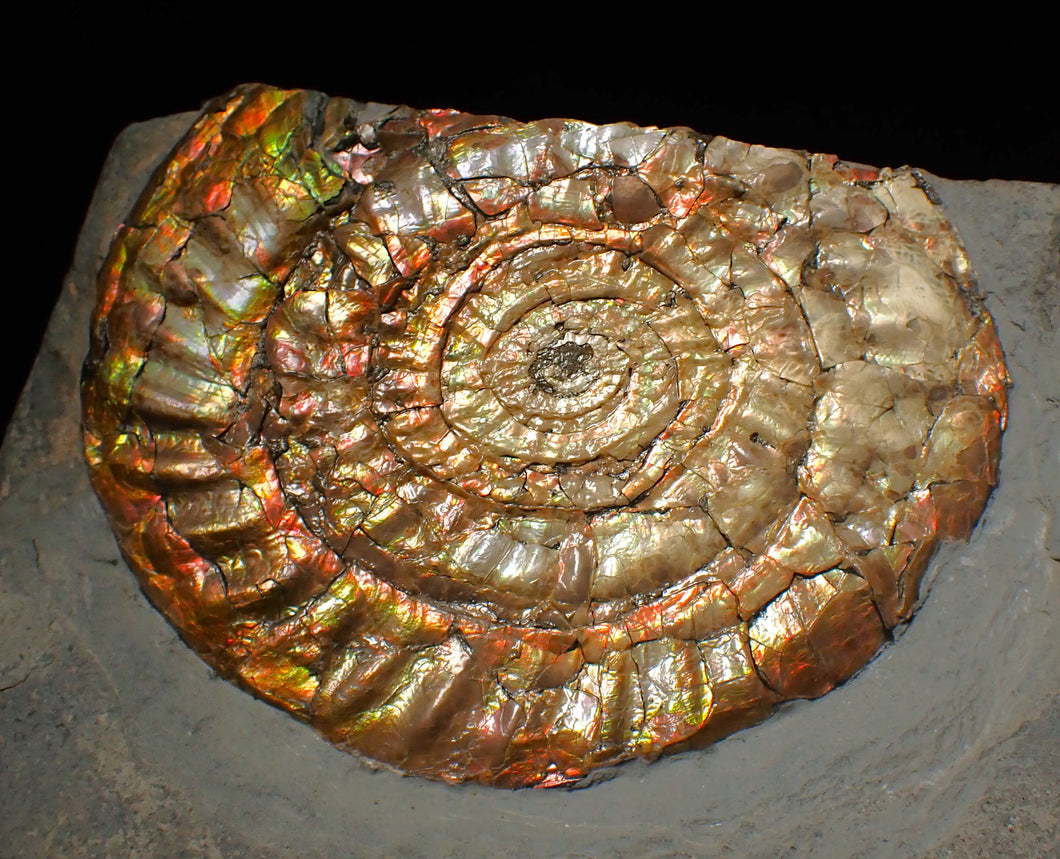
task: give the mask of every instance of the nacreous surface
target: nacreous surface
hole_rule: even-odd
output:
[[[780,700],[821,695],[862,667],[916,607],[919,583],[938,541],[968,536],[995,485],[1008,375],[992,321],[973,291],[967,258],[921,176],[677,130],[552,120],[523,124],[499,117],[364,104],[314,93],[247,85],[206,109],[118,233],[103,272],[83,386],[85,449],[94,482],[126,557],[151,599],[219,673],[312,723],[335,744],[411,774],[511,787],[568,783],[600,765],[704,744],[763,718]]]

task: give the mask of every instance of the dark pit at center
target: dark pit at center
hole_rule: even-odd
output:
[[[529,372],[535,383],[541,390],[551,395],[563,397],[575,396],[584,392],[599,378],[600,372],[594,361],[594,353],[591,346],[570,341],[564,341],[543,346],[537,353],[529,368]]]

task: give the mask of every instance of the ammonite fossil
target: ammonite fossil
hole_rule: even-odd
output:
[[[246,86],[207,108],[155,178],[115,240],[103,273],[83,385],[85,445],[95,487],[145,592],[221,675],[312,723],[334,744],[410,774],[503,786],[565,784],[604,764],[705,744],[762,718],[781,700],[821,695],[862,667],[916,607],[919,582],[938,541],[968,535],[996,482],[1008,377],[993,323],[972,291],[968,261],[924,180],[914,170],[877,170],[818,155],[748,145],[689,131],[551,120],[523,124],[499,117],[356,103],[315,93]]]

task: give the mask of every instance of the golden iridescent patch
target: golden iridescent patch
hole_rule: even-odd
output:
[[[704,744],[761,719],[782,699],[819,696],[857,672],[916,608],[919,581],[939,540],[968,536],[996,482],[1008,376],[993,323],[973,291],[968,259],[925,182],[914,170],[877,170],[825,156],[754,146],[689,131],[551,120],[523,124],[499,117],[365,105],[316,93],[245,86],[207,109],[161,169],[116,237],[102,274],[83,386],[85,447],[94,485],[144,591],[219,674],[312,723],[334,744],[410,774],[510,787],[565,784],[602,765]]]

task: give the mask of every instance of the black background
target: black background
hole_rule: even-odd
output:
[[[412,12],[413,7],[318,6],[287,5],[271,19],[257,7],[173,7],[168,4],[106,5],[105,11],[39,6],[23,35],[45,41],[12,71],[7,88],[8,207],[20,226],[7,244],[0,428],[6,426],[70,264],[77,234],[108,148],[122,128],[132,122],[198,108],[208,99],[248,80],[313,89],[363,100],[507,115],[523,121],[563,115],[593,122],[621,121],[660,126],[682,125],[748,142],[839,154],[845,160],[881,166],[911,164],[952,179],[1060,181],[1060,134],[1057,130],[1056,45],[1032,46],[1023,32],[1016,50],[1004,33],[992,32],[975,45],[944,28],[932,31],[916,20],[833,21],[831,29],[801,18],[770,23],[737,9],[732,21],[683,16],[660,4],[658,21],[647,11],[605,22],[573,8],[498,5]],[[519,36],[506,43],[505,8],[518,15]],[[19,32],[9,34],[9,50],[19,49]]]

